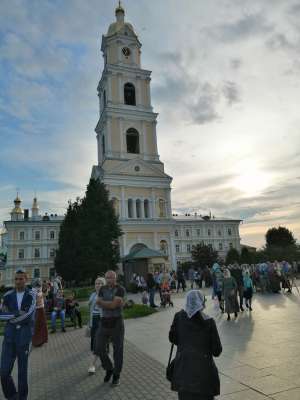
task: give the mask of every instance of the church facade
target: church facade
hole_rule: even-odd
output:
[[[115,9],[116,21],[110,25],[107,34],[103,36],[101,48],[104,59],[104,68],[98,87],[100,117],[96,127],[98,154],[98,164],[92,168],[92,177],[101,179],[108,189],[124,233],[120,242],[121,255],[124,260],[140,260],[143,256],[147,257],[148,266],[153,270],[161,268],[174,270],[180,262],[191,260],[191,246],[200,242],[209,244],[218,250],[223,257],[231,246],[240,251],[239,220],[203,220],[202,217],[182,218],[173,216],[171,202],[171,185],[172,179],[165,171],[164,165],[159,156],[157,144],[157,115],[153,110],[151,102],[151,71],[141,68],[141,44],[132,25],[125,21],[125,11],[120,5]],[[188,230],[192,233],[189,237],[185,236]]]

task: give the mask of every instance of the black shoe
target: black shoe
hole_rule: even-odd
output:
[[[238,313],[236,311],[234,314],[235,318],[239,317],[238,316]]]
[[[252,307],[250,305],[249,310],[252,311]]]
[[[118,375],[113,374],[115,375],[113,375],[112,386],[116,386],[120,385],[120,376]]]
[[[246,307],[249,308],[248,302],[247,304],[246,302]]]
[[[61,332],[65,333],[66,331],[64,327],[63,329],[62,327]]]
[[[113,374],[113,370],[108,370],[107,369],[106,374],[104,378],[104,382],[106,383],[109,382]]]
[[[244,310],[243,306],[240,306],[240,311],[243,312]]]
[[[230,315],[228,315],[227,320],[227,321],[231,320]]]

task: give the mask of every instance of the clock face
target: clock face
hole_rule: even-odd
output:
[[[125,57],[129,57],[130,53],[131,53],[129,48],[128,47],[124,47],[122,50],[122,51],[125,56]]]

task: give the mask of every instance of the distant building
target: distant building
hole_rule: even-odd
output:
[[[256,248],[256,247],[251,246],[243,244],[241,244],[241,249],[245,248],[246,249],[251,253],[255,253],[257,249]]]
[[[21,206],[21,200],[18,195],[14,202],[15,205],[11,213],[11,220],[3,222],[6,230],[5,237],[5,245],[7,249],[7,259],[4,270],[0,271],[0,285],[10,286],[13,285],[14,273],[16,269],[21,267],[25,269],[30,280],[35,278],[48,279],[54,274],[54,259],[58,243],[60,225],[65,216],[49,215],[40,216],[38,203],[36,198],[34,198],[30,216],[28,209],[23,210]]]

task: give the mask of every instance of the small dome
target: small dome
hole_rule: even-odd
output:
[[[106,36],[108,37],[113,35],[119,32],[123,29],[127,27],[135,36],[137,36],[132,25],[132,24],[125,22],[127,23],[121,23],[115,22],[111,24],[110,25]]]

